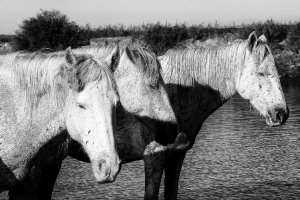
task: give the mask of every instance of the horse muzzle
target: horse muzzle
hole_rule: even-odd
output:
[[[266,117],[266,122],[269,126],[273,127],[283,125],[287,120],[289,116],[289,109],[287,106],[286,109],[278,108],[273,110],[275,111],[271,112],[268,112],[267,116]]]
[[[113,163],[115,164],[110,164],[110,162],[103,160],[95,161],[94,163],[92,160],[92,166],[93,172],[97,182],[100,184],[103,183],[109,183],[115,181],[116,177],[118,174],[121,168],[121,162],[118,158],[117,161]]]

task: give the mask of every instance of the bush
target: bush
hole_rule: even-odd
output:
[[[289,38],[287,41],[287,47],[288,47],[287,49],[294,51],[292,52],[300,53],[300,22],[297,23],[293,26],[292,26],[290,31]]]
[[[78,26],[75,22],[69,21],[69,18],[64,14],[59,11],[54,10],[52,11],[45,11],[41,10],[35,17],[29,19],[23,20],[22,24],[19,26],[20,30],[16,31],[15,43],[18,50],[25,50],[32,51],[39,50],[45,48],[49,48],[55,50],[60,50],[65,49],[70,46],[74,48],[80,45],[88,42],[88,31],[82,27]]]
[[[0,35],[0,43],[4,43],[11,42],[13,40],[14,36],[12,35]]]

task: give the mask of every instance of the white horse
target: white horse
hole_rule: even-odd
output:
[[[179,134],[176,139],[175,143],[165,147],[157,146],[164,149],[159,156],[154,159],[150,159],[146,166],[153,164],[152,168],[157,169],[149,171],[146,177],[150,177],[146,185],[145,199],[157,199],[158,195],[160,178],[164,168],[165,170],[165,199],[177,199],[178,183],[182,164],[187,150],[192,147],[196,137],[200,130],[204,121],[228,100],[237,93],[243,98],[250,101],[251,105],[266,119],[266,124],[270,126],[278,126],[284,124],[288,118],[289,112],[281,86],[274,59],[265,37],[262,35],[259,39],[253,31],[247,40],[237,40],[230,44],[225,44],[218,47],[200,48],[175,48],[170,50],[164,55],[159,57],[162,68],[162,75],[165,82],[169,97],[177,118],[179,125]],[[156,160],[162,160],[158,163]]]
[[[116,105],[119,99],[112,73],[107,62],[88,55],[74,55],[69,48],[65,54],[19,53],[13,53],[0,57],[0,180],[0,192],[10,189],[10,198],[35,198],[33,193],[28,192],[29,196],[20,196],[22,189],[28,180],[34,181],[36,177],[42,170],[63,157],[67,154],[67,144],[70,140],[68,135],[82,145],[83,149],[91,162],[95,178],[99,183],[114,181],[120,167],[120,160],[116,152],[114,135],[116,122]]]

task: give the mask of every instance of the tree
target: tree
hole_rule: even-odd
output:
[[[67,16],[59,11],[55,10],[49,11],[41,10],[41,12],[36,14],[36,16],[28,19],[23,20],[22,24],[19,25],[19,29],[16,33],[15,43],[18,49],[21,50],[36,51],[45,48],[49,48],[55,50],[60,50],[65,49],[70,46],[74,48],[75,47],[88,43],[89,38],[88,33],[84,28],[79,26],[74,22],[69,20]]]

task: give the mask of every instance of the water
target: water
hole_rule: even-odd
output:
[[[208,119],[201,130],[193,147],[187,154],[183,167],[180,180],[178,198],[182,200],[213,199],[300,199],[300,81],[292,80],[283,80],[282,85],[290,111],[290,117],[285,125],[273,128],[267,126],[264,119],[260,118],[250,107],[248,103],[243,100],[238,96],[234,97]],[[95,181],[89,164],[80,162],[68,157],[64,162],[53,192],[53,199],[121,199],[126,200],[143,199],[144,189],[144,167],[142,161],[130,163],[123,165],[121,172],[114,183],[98,185]],[[163,185],[160,190],[160,199],[163,199]]]

